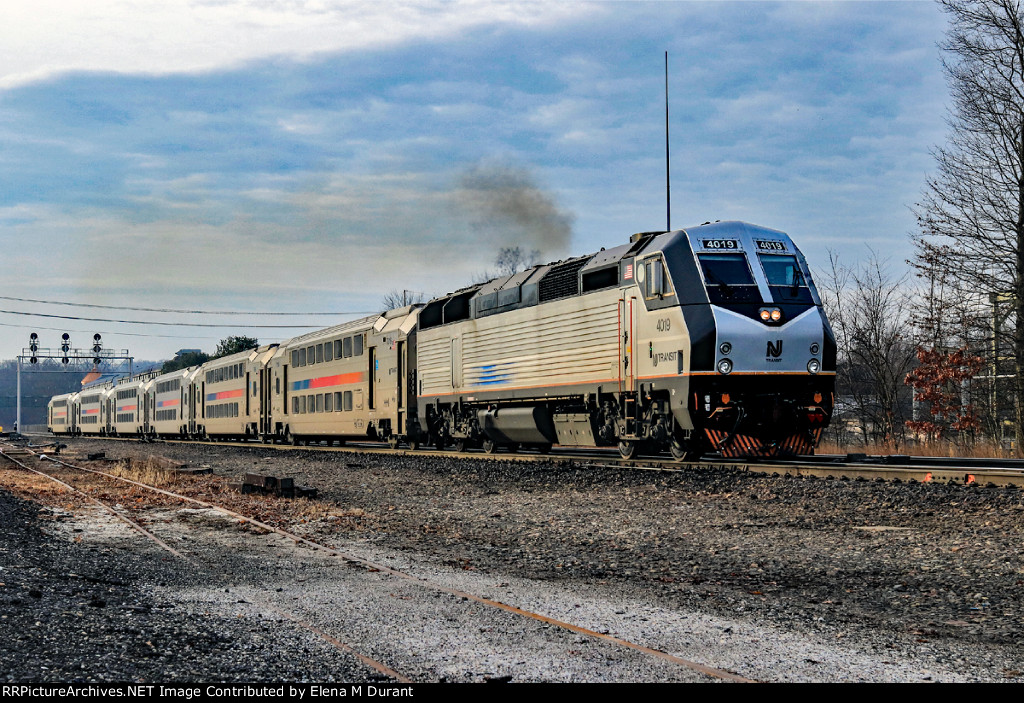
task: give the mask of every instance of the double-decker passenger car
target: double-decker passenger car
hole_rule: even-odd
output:
[[[77,425],[79,433],[83,435],[101,435],[106,434],[106,428],[107,424],[105,400],[110,386],[95,386],[83,390],[79,392],[77,401],[78,415]]]
[[[120,379],[110,390],[107,400],[110,415],[108,433],[117,436],[148,436],[151,405],[147,396],[147,391],[154,374],[148,373],[137,376]]]
[[[54,434],[75,434],[77,426],[76,420],[77,415],[74,411],[74,404],[78,393],[67,393],[52,397],[48,403],[47,410],[47,418],[48,430]]]
[[[190,391],[190,380],[195,374],[198,367],[191,367],[159,375],[153,379],[149,389],[151,411],[148,433],[160,438],[177,437],[187,437],[190,433],[189,426],[192,395]]]
[[[213,438],[259,438],[260,405],[259,384],[261,372],[269,358],[273,356],[278,345],[273,344],[215,359],[203,364],[193,381],[200,404],[195,421],[196,425],[194,434],[204,435]]]
[[[365,318],[304,335],[280,344],[268,365],[270,412],[266,425],[271,436],[293,443],[327,440],[343,442],[348,439],[382,439],[395,444],[403,437],[416,444],[420,435],[416,419],[415,398],[410,380],[415,358],[415,332],[418,306],[408,306],[385,314]]]

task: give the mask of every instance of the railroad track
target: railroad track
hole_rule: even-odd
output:
[[[159,442],[235,447],[246,446],[283,451],[300,450],[351,453],[376,453],[388,455],[428,455],[516,462],[553,462],[566,463],[585,468],[606,468],[674,472],[683,472],[697,468],[717,469],[770,475],[851,480],[931,482],[964,485],[1024,487],[1024,460],[989,458],[926,457],[902,455],[823,455],[791,460],[774,460],[730,461],[709,455],[696,462],[682,462],[655,457],[641,457],[630,460],[620,459],[615,450],[586,450],[562,449],[550,454],[530,453],[496,453],[441,451],[430,449],[395,449],[375,443],[350,443],[340,446],[327,446],[316,444],[298,447],[279,444],[264,444],[224,441],[178,440],[159,440]],[[130,442],[140,442],[134,438],[88,437],[84,439]]]
[[[131,484],[165,495],[221,511],[225,514],[243,519],[271,531],[284,532],[219,506],[168,491],[133,480],[81,467],[44,455],[36,455],[32,453],[13,455],[8,450],[0,449],[0,455],[9,462],[58,484],[104,510],[111,515],[177,558],[204,572],[226,586],[232,585],[228,575],[171,546],[155,534],[109,503],[94,497],[46,471],[31,467],[21,459],[35,458],[42,460],[50,459],[51,464],[96,475],[101,475],[113,480]],[[412,680],[327,633],[290,611],[265,600],[259,604],[265,609],[271,611],[316,635],[334,647],[358,659],[362,664],[397,683],[412,683]]]
[[[54,475],[60,471],[101,476],[106,480],[124,483],[219,512],[328,555],[340,558],[345,565],[362,567],[368,572],[400,580],[428,592],[448,594],[462,602],[478,605],[558,628],[571,633],[642,654],[660,661],[679,666],[711,679],[749,683],[754,681],[732,672],[709,666],[619,637],[518,607],[481,595],[462,590],[354,555],[255,519],[220,505],[163,489],[142,482],[74,464],[52,455],[38,454],[30,448],[9,447],[0,447],[0,456],[19,467],[59,484],[96,504],[178,559],[205,571],[225,584],[230,584],[230,575],[171,545],[107,501],[99,500]],[[386,664],[358,651],[350,645],[295,613],[273,602],[270,594],[261,594],[260,605],[316,635],[333,646],[355,657],[370,669],[399,683],[413,683],[411,679]],[[28,461],[36,461],[36,467],[29,466]]]

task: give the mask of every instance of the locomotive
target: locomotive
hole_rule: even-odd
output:
[[[189,370],[132,379],[51,399],[48,415],[52,432],[248,438],[294,443],[372,439],[418,446],[547,451],[553,446],[616,446],[622,457],[667,451],[676,459],[694,459],[709,451],[731,458],[812,454],[832,415],[837,347],[804,257],[786,233],[741,222],[716,222],[676,231],[636,233],[627,243],[597,253],[533,267],[412,305],[217,360]]]

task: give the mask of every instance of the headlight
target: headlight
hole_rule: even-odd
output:
[[[821,369],[820,362],[816,359],[811,359],[807,364],[807,369],[809,373],[813,374],[817,374]]]
[[[813,355],[817,355],[820,349],[819,344],[815,342],[811,344],[810,349],[810,353]]]
[[[761,308],[759,311],[759,316],[762,321],[766,323],[773,322],[779,322],[782,317],[782,312],[780,308]]]
[[[782,314],[780,309],[773,309],[771,312],[771,317],[772,321],[778,322],[781,318]]]
[[[723,359],[718,362],[717,368],[720,374],[727,375],[732,371],[733,367],[733,363],[728,359]]]
[[[720,346],[720,351],[722,355],[727,355],[731,353],[732,347],[731,343],[727,342],[723,342]]]

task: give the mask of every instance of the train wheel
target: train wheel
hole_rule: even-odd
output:
[[[408,446],[411,451],[415,451],[419,449],[421,445],[420,440],[412,438],[407,438],[407,442]]]
[[[638,444],[636,441],[626,440],[621,440],[618,444],[618,449],[621,457],[628,460],[632,459],[636,456]]]
[[[290,429],[286,429],[284,439],[285,443],[294,446],[298,446],[299,442],[297,437],[291,433]]]
[[[485,454],[493,454],[497,452],[498,446],[494,441],[489,439],[485,439],[482,444],[482,448]]]
[[[700,437],[694,436],[689,439],[689,441],[674,439],[670,441],[669,448],[671,454],[674,460],[681,461],[698,461],[702,456],[704,452],[711,448]]]
[[[670,453],[674,460],[681,461],[696,461],[701,457],[702,451],[692,445],[674,440],[670,444]]]
[[[397,449],[399,445],[399,438],[393,434],[392,436],[388,437],[387,442],[390,448],[393,450]]]

